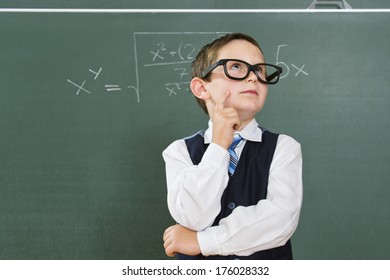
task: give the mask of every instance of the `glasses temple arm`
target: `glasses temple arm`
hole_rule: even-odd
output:
[[[282,68],[278,68],[277,71],[276,71],[270,75],[265,78],[267,79],[265,80],[270,81],[282,73]]]

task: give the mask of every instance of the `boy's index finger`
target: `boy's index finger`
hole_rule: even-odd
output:
[[[223,109],[224,108],[224,104],[226,100],[230,95],[231,94],[230,91],[225,92],[217,101],[216,99],[216,107],[220,109]]]

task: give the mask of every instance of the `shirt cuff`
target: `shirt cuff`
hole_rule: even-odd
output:
[[[217,144],[211,142],[209,146],[203,155],[202,162],[212,165],[218,169],[226,171],[226,174],[228,169],[229,161],[230,156],[228,151]]]
[[[206,229],[207,230],[197,232],[197,235],[199,246],[201,250],[202,255],[206,256],[215,255],[223,255],[223,253],[219,245],[217,237],[217,227],[210,227]]]

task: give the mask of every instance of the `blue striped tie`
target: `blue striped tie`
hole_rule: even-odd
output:
[[[238,157],[235,151],[236,146],[237,146],[242,139],[242,138],[239,134],[235,134],[237,135],[234,135],[233,141],[229,148],[228,147],[228,151],[230,155],[230,162],[228,168],[229,175],[233,176],[234,173],[237,165],[238,163]]]

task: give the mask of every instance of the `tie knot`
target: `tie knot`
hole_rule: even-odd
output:
[[[238,144],[239,144],[242,139],[242,138],[239,134],[235,134],[233,138],[233,141],[229,148],[229,149],[234,150]]]

